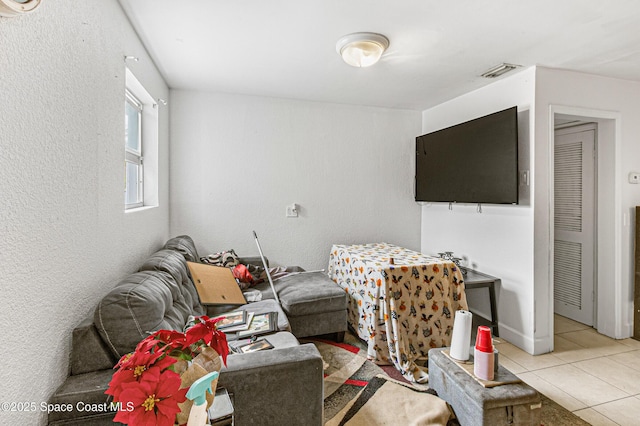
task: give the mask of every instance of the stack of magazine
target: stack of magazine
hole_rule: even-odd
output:
[[[275,347],[265,338],[262,338],[255,340],[253,338],[248,340],[242,340],[234,342],[229,343],[229,347],[232,352],[237,353],[247,353],[259,351],[267,349],[271,349]]]
[[[233,340],[233,338],[238,339],[252,338],[277,331],[277,312],[257,313],[242,311],[235,311],[224,314],[223,319],[217,323],[217,328],[229,335],[233,333],[235,336],[227,336]]]

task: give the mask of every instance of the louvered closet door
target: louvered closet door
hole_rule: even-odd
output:
[[[588,325],[594,325],[594,296],[595,256],[594,237],[595,229],[595,128],[592,126],[587,130],[582,126],[577,128],[557,130],[555,136],[554,193],[555,200],[554,209],[555,236],[554,247],[554,312]]]

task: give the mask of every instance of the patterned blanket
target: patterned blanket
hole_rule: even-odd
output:
[[[329,264],[329,276],[347,292],[349,321],[351,326],[368,345],[368,358],[380,364],[393,364],[408,381],[423,383],[429,379],[424,365],[430,348],[450,346],[455,310],[467,309],[463,277],[459,269],[452,261],[426,256],[420,253],[386,243],[360,245],[334,245],[331,250]]]

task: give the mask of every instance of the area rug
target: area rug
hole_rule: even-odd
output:
[[[345,334],[345,343],[338,343],[329,340],[311,339],[306,340],[315,344],[324,360],[325,368],[325,389],[324,412],[325,426],[354,425],[364,425],[369,426],[407,424],[446,424],[448,423],[431,423],[420,417],[423,413],[417,413],[410,421],[399,423],[397,417],[392,423],[382,417],[391,411],[389,407],[395,407],[393,411],[398,411],[398,400],[394,400],[396,391],[403,394],[402,400],[410,406],[424,406],[426,400],[432,396],[422,388],[414,391],[405,380],[397,380],[386,373],[389,369],[384,369],[367,360],[363,343],[349,333]],[[573,425],[580,426],[589,424],[561,406],[543,395],[541,395],[542,402],[541,415],[541,426]],[[448,421],[449,426],[458,424],[454,417]],[[432,400],[426,405],[433,405]]]
[[[351,401],[355,399],[376,375],[385,374],[381,368],[366,359],[366,351],[354,345],[347,343],[338,343],[328,340],[315,339],[307,341],[314,343],[318,349],[324,361],[324,411],[325,423],[330,420]]]
[[[410,385],[392,379],[385,375],[378,375],[370,380],[368,384],[357,397],[351,401],[331,419],[325,422],[325,426],[413,425],[448,425],[453,416],[447,403],[435,395],[432,390],[418,390]]]

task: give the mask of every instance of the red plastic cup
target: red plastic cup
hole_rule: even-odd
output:
[[[487,326],[479,326],[477,332],[475,348],[482,352],[489,352],[493,353],[493,346],[491,333],[491,329]]]

